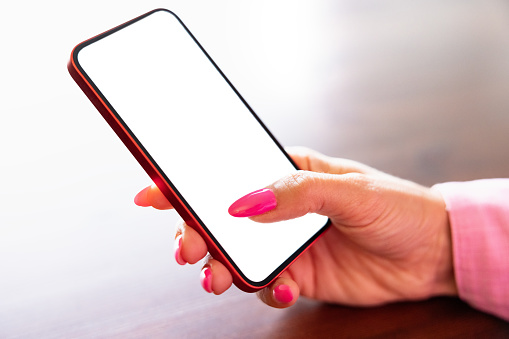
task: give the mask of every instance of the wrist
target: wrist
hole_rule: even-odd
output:
[[[434,272],[432,274],[433,279],[431,292],[431,296],[447,295],[452,296],[456,296],[458,293],[454,271],[453,249],[451,229],[449,219],[449,217],[444,200],[440,193],[432,188],[430,191],[434,204],[434,210],[431,214],[435,217],[433,223],[437,230],[436,245]]]

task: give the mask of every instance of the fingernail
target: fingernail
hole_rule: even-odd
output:
[[[176,262],[180,265],[184,265],[187,263],[182,257],[181,253],[182,239],[182,235],[179,235],[175,240],[175,258]]]
[[[276,301],[280,303],[288,303],[292,301],[293,299],[293,295],[289,286],[287,285],[280,285],[276,287],[275,287],[273,291],[273,295]]]
[[[209,293],[212,293],[212,272],[210,267],[206,267],[201,271],[200,276],[200,278],[201,284],[204,290]]]
[[[272,190],[268,189],[260,189],[244,196],[233,203],[228,210],[229,214],[235,217],[249,217],[257,215],[264,213],[273,209],[277,206],[277,202],[274,194]]]
[[[148,207],[149,205],[146,203],[147,199],[147,192],[150,187],[146,187],[136,195],[134,199],[134,203],[138,206],[144,207]]]

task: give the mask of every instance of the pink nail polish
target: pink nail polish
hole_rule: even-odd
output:
[[[146,207],[150,206],[151,205],[146,203],[147,199],[147,192],[150,188],[151,187],[146,187],[135,196],[134,201],[134,202],[137,206]]]
[[[269,189],[260,189],[244,196],[233,203],[228,210],[229,214],[235,217],[249,217],[261,214],[269,211],[273,209],[277,206],[277,202],[274,193]]]
[[[181,253],[182,239],[182,235],[179,235],[175,240],[175,258],[176,262],[180,265],[185,265],[187,262],[182,258]]]
[[[206,267],[201,271],[200,276],[200,278],[201,284],[205,291],[209,293],[212,293],[212,272],[210,267]]]
[[[292,301],[293,299],[293,295],[289,286],[285,285],[280,285],[276,287],[275,287],[273,291],[273,295],[276,301],[280,303],[288,303]]]

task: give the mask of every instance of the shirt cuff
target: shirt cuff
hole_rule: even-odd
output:
[[[482,311],[494,314],[509,321],[509,179],[486,179],[467,182],[454,182],[435,185],[433,188],[439,191],[443,196],[449,216],[452,235],[453,255],[455,276],[460,298]]]

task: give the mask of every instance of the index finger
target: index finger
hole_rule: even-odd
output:
[[[150,206],[157,209],[162,210],[171,209],[174,207],[170,203],[155,184],[151,184],[153,185],[148,186],[142,190],[136,195],[134,199],[134,203],[139,206],[146,207]]]
[[[367,174],[383,174],[381,172],[361,163],[347,159],[330,157],[318,152],[305,147],[287,147],[285,149],[292,159],[300,169],[314,172],[334,174],[360,173]]]

